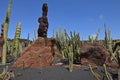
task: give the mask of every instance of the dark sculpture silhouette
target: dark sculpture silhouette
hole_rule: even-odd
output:
[[[3,37],[3,23],[1,26],[1,37]]]
[[[47,35],[48,27],[49,25],[47,17],[48,7],[46,3],[44,3],[42,7],[42,17],[39,18],[38,21],[40,24],[39,23],[38,33],[38,37],[45,37],[46,39]]]
[[[1,27],[1,31],[0,42],[0,61],[2,56],[3,43],[3,37],[4,33],[3,35],[4,30],[3,27],[4,27],[2,23]]]

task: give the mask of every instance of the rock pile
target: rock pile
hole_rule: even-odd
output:
[[[92,43],[88,44],[84,45],[85,46],[81,48],[81,64],[86,65],[92,63],[90,64],[100,65],[101,66],[106,62],[107,58],[109,55],[108,51],[105,49],[107,48],[105,48],[101,45],[97,43]]]
[[[44,67],[44,68],[48,67],[52,65],[54,52],[53,53],[52,47],[54,43],[53,44],[54,40],[55,39],[50,38],[49,40],[47,37],[47,39],[39,37],[38,39],[29,46],[26,48],[25,49],[22,54],[20,58],[19,58],[14,62],[13,67],[21,67],[25,66],[23,67],[35,68],[39,68]]]

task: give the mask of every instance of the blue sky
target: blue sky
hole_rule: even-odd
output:
[[[33,39],[34,37],[34,27],[35,25],[38,30],[39,23],[38,22],[38,18],[42,16],[42,12],[41,7],[42,9],[42,5],[45,1],[48,5],[48,16],[49,26],[48,33],[48,37],[52,37],[53,31],[53,30],[56,31],[60,27],[67,30],[67,32],[74,31],[79,32],[81,37],[81,39],[88,39],[88,35],[95,35],[98,29],[99,28],[100,28],[100,32],[99,39],[104,39],[104,23],[106,23],[107,27],[109,27],[111,31],[112,38],[115,39],[120,39],[120,0],[31,0],[33,1],[27,0],[13,0],[13,4],[12,6],[10,22],[9,27],[9,32],[8,37],[10,38],[14,38],[14,34],[16,29],[16,26],[18,22],[21,22],[22,24],[21,38],[27,38],[29,32],[30,34],[30,39]],[[9,0],[0,0],[0,24],[2,24],[5,18]]]

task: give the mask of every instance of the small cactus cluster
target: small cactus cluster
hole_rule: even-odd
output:
[[[106,28],[106,24],[104,24],[105,32],[105,36],[104,45],[107,50],[108,48],[108,52],[109,50],[111,61],[113,59],[114,55],[113,56],[113,51],[112,46],[113,48],[111,35],[110,32],[111,34],[109,27],[107,30]]]
[[[5,66],[5,69],[4,67],[2,73],[0,73],[0,80],[12,80],[10,79],[15,80],[15,75],[13,71],[11,69],[9,72],[8,67],[9,66]]]
[[[74,63],[72,62],[78,63],[76,62],[80,62],[80,46],[79,48],[80,42],[80,38],[79,34],[76,34],[75,31],[73,35],[71,31],[70,33],[70,37],[67,33],[65,29],[63,32],[60,28],[56,33],[56,44],[59,50],[59,51],[62,55],[63,59],[68,59],[69,61],[69,66],[70,70],[69,68],[70,72],[72,71],[72,66],[70,66]]]
[[[105,41],[104,42],[105,46],[108,50],[110,54],[110,59],[115,61],[116,63],[117,61],[118,67],[118,79],[120,79],[120,48],[119,44],[120,42],[116,42],[116,43],[113,47],[112,40],[112,39],[110,35],[110,30],[108,29],[107,31],[106,26],[104,23],[105,31]],[[115,50],[114,48],[115,46]],[[118,44],[118,45],[117,46],[117,44]],[[104,66],[105,68],[105,65]],[[108,80],[109,80],[109,79],[108,78]]]
[[[107,80],[113,80],[110,73],[107,71],[107,68],[105,64],[103,64],[105,76]]]
[[[98,32],[96,34],[95,39],[94,36],[89,35],[88,37],[88,41],[91,43],[95,42],[93,41],[98,41],[98,37],[100,32],[100,29],[98,29]]]
[[[96,77],[96,80],[104,80],[104,77],[107,79],[105,80],[113,80],[109,72],[108,72],[105,64],[103,64],[104,71],[103,71],[105,75],[105,76],[104,75],[103,79],[100,78],[102,78],[100,74],[92,70],[94,69],[92,67],[90,63],[89,66],[90,71],[94,77],[95,79]]]
[[[100,80],[101,77],[99,73],[93,71],[93,69],[91,65],[89,63],[89,67],[90,71],[94,77],[95,78],[97,79],[95,80]]]
[[[0,79],[1,80],[1,79],[4,80],[3,78],[4,78],[5,75],[8,71],[8,67],[7,65],[4,69],[3,67],[3,71],[4,72],[0,73]]]

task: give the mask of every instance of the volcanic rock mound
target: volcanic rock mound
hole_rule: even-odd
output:
[[[24,67],[22,66],[32,68],[48,67],[52,65],[53,58],[53,54],[52,47],[54,43],[55,40],[51,38],[50,39],[46,38],[43,38],[39,37],[39,38],[25,49],[22,54],[20,58],[19,58],[14,62],[13,67]]]
[[[107,58],[109,55],[108,51],[101,45],[97,43],[89,43],[91,44],[87,44],[83,46],[85,47],[81,48],[81,64],[85,65],[92,64],[98,65],[101,66],[104,64],[107,59]]]

